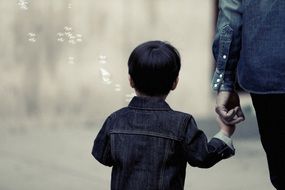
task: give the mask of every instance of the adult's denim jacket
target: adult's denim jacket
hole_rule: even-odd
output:
[[[234,85],[236,78],[243,89],[250,92],[263,94],[268,93],[285,93],[285,0],[219,0],[219,12],[216,33],[213,45],[213,52],[216,62],[216,68],[212,83],[213,90],[223,90],[230,91],[234,90]]]
[[[229,157],[234,154],[234,150],[223,141],[218,136],[213,138],[208,143],[207,138],[203,132],[197,128],[194,118],[190,115],[182,112],[173,111],[163,99],[153,98],[134,97],[128,106],[110,115],[103,125],[94,142],[92,153],[95,158],[101,163],[108,166],[112,166],[111,189],[116,190],[182,190],[184,186],[185,173],[187,162],[191,165],[196,167],[207,168],[212,166],[221,160]]]

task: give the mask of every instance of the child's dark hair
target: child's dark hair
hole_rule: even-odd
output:
[[[179,53],[175,47],[170,44],[166,42],[158,41],[148,41],[136,47],[131,54],[128,61],[128,65],[129,73],[133,81],[135,89],[139,92],[145,95],[152,96],[156,96],[167,95],[170,91],[179,73],[181,65],[180,57]]]

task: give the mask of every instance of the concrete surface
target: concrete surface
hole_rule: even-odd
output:
[[[8,125],[2,124],[0,130],[0,190],[77,190],[81,189],[88,190],[109,190],[111,168],[100,165],[91,155],[91,150],[94,139],[98,132],[98,128],[82,126],[68,126],[64,127],[52,126],[38,126],[35,124],[30,124],[25,126],[17,125]],[[251,190],[255,189],[262,190],[273,190],[269,180],[267,165],[264,153],[259,140],[257,136],[241,136],[238,132],[234,138],[236,150],[236,156],[219,163],[210,169],[203,169],[187,167],[187,174],[185,184],[185,189],[198,190]],[[198,121],[198,124],[212,123],[214,121]],[[206,130],[209,126],[202,127],[211,134],[210,130]],[[255,127],[257,126],[245,126],[242,130],[246,130],[246,127]],[[249,122],[244,124],[247,125],[251,123]]]

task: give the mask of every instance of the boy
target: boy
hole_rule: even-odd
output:
[[[203,132],[197,128],[194,118],[188,114],[172,110],[165,101],[168,93],[176,88],[178,81],[178,76],[180,69],[180,56],[177,50],[171,45],[165,42],[159,41],[150,41],[140,45],[134,49],[130,56],[128,63],[130,85],[134,88],[137,96],[133,98],[128,106],[115,112],[108,117],[94,142],[94,146],[92,152],[93,156],[101,163],[108,166],[112,166],[111,190],[182,190],[184,186],[186,166],[188,162],[191,166],[205,168],[209,168],[221,160],[234,155],[234,149],[230,137],[234,133],[235,126],[227,126],[218,119],[221,131],[209,142]]]

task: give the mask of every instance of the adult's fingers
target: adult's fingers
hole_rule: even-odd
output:
[[[220,116],[222,120],[224,120],[228,122],[233,119],[236,113],[235,109],[232,109],[228,111],[225,107],[221,106],[217,106],[215,110],[218,115]]]
[[[235,125],[242,122],[243,120],[244,122],[244,118],[242,117],[234,117],[234,119],[228,122],[228,125]]]
[[[233,119],[233,120],[228,123],[230,123],[234,125],[235,124],[241,123],[241,122],[245,120],[244,114],[243,113],[240,107],[236,107],[235,110],[236,114]]]
[[[241,117],[245,119],[244,113],[243,112],[241,108],[239,106],[236,112],[236,115],[239,117]]]
[[[235,115],[230,122],[229,120],[228,122],[229,124],[234,125],[239,123],[245,120],[244,114],[243,113],[240,107],[238,106],[234,108]]]

